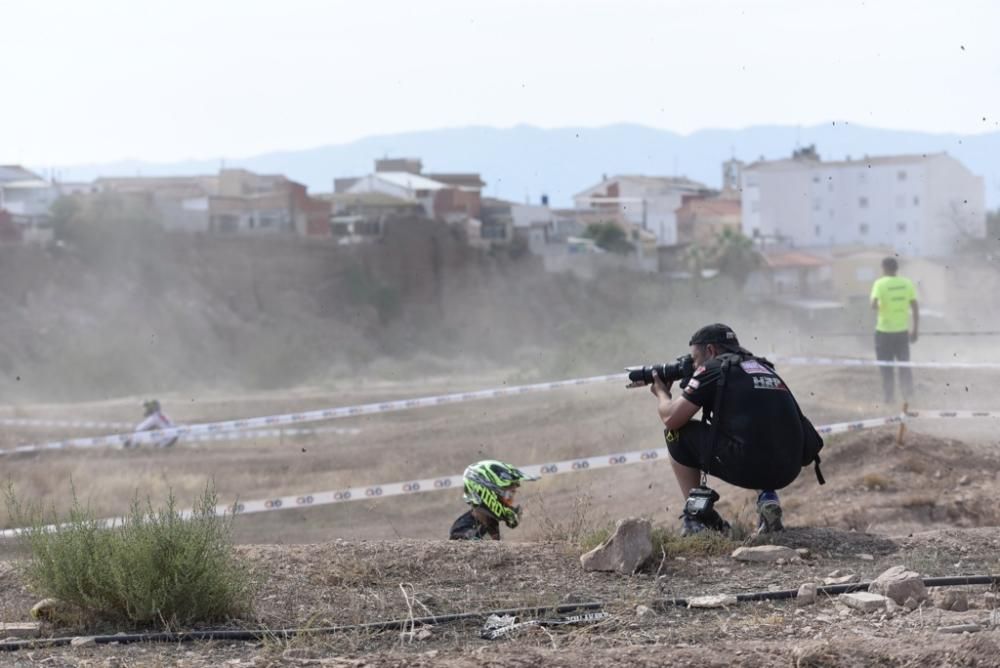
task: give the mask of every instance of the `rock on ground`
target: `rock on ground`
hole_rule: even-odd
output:
[[[584,571],[613,571],[624,574],[631,575],[651,557],[653,550],[650,520],[637,518],[628,518],[619,521],[613,534],[600,545],[579,558]]]
[[[935,592],[932,597],[935,607],[945,610],[960,612],[968,611],[969,607],[968,594],[964,591],[953,589],[946,589]]]
[[[815,603],[817,596],[817,584],[810,582],[801,585],[796,596],[796,603],[801,606],[809,605]]]
[[[764,546],[746,547],[741,547],[736,549],[732,554],[732,558],[738,561],[751,562],[777,562],[780,558],[787,562],[799,556],[794,549],[782,546],[770,545],[762,545]]]
[[[881,595],[868,592],[855,592],[841,595],[840,600],[850,608],[864,612],[884,611],[886,608],[887,597]]]
[[[890,568],[878,576],[869,587],[870,592],[881,594],[892,599],[897,603],[905,605],[907,600],[911,598],[918,603],[927,599],[926,588],[918,573],[907,570],[905,566],[899,565]]]
[[[688,608],[717,608],[728,607],[737,605],[738,601],[736,595],[726,594],[719,594],[715,595],[710,595],[688,598]]]

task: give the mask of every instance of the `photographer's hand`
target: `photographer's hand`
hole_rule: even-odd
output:
[[[654,381],[650,387],[652,392],[657,399],[657,412],[664,425],[669,429],[677,429],[684,425],[701,407],[689,401],[682,395],[674,401],[670,392],[673,382],[665,383],[655,371],[653,375]]]
[[[658,372],[654,371],[653,376],[654,382],[650,385],[651,391],[659,400],[670,400],[672,396],[670,391],[673,383],[673,380],[665,384]]]

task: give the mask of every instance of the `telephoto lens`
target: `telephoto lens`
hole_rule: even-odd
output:
[[[654,372],[659,374],[660,378],[665,382],[676,381],[691,377],[694,371],[693,358],[689,355],[684,355],[677,358],[676,362],[643,366],[636,366],[626,367],[629,383],[625,386],[628,389],[650,385],[654,382]]]

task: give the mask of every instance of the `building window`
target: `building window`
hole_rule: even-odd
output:
[[[866,223],[861,223],[859,226],[859,231],[860,235],[865,236],[868,234],[869,229],[869,225]]]
[[[897,232],[901,233],[905,233],[907,229],[907,224],[904,222],[898,222],[896,226]]]
[[[822,234],[822,230],[821,226],[817,225],[815,227],[815,236],[819,238]]]
[[[813,183],[820,183],[820,177],[819,175],[815,175],[812,179]]]
[[[898,172],[897,173],[897,177],[899,181],[905,181],[907,178],[907,172],[902,170]]]
[[[868,206],[868,198],[866,197],[859,197],[858,204],[860,209],[861,208],[867,208]]]
[[[913,199],[913,205],[915,206],[919,206],[920,202],[920,200],[919,196],[914,196]]]

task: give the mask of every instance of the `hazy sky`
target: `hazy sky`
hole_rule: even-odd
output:
[[[367,135],[464,125],[595,126],[627,121],[683,132],[715,127],[736,128],[756,124],[811,124],[840,120],[888,128],[946,132],[977,132],[1000,129],[1000,2],[962,0],[949,2],[764,0],[760,1],[522,0],[356,0],[0,0],[0,163],[61,164],[131,158],[154,160],[231,157],[350,141]]]

